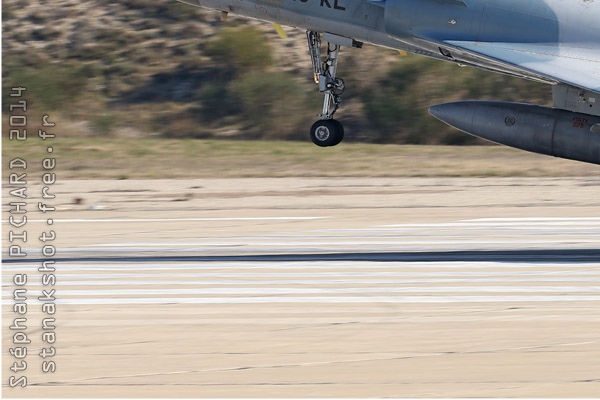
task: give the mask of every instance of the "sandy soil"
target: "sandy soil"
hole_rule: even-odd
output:
[[[599,301],[558,301],[522,304],[517,302],[394,303],[371,301],[352,303],[168,304],[64,304],[57,315],[57,373],[41,374],[40,305],[31,297],[35,306],[28,312],[31,338],[27,388],[7,388],[13,356],[3,352],[3,397],[525,397],[594,397],[600,393],[600,326]],[[31,211],[28,228],[34,238],[45,229],[48,216],[54,217],[60,257],[115,256],[132,257],[141,254],[134,246],[118,247],[122,243],[163,243],[152,251],[173,250],[172,245],[202,240],[205,247],[193,253],[183,245],[170,254],[255,254],[259,252],[290,252],[290,247],[262,243],[313,231],[316,239],[335,237],[334,251],[381,251],[369,236],[371,227],[397,224],[442,223],[485,218],[588,218],[600,216],[599,180],[594,178],[563,179],[507,178],[322,179],[288,178],[280,179],[225,179],[126,181],[63,181],[55,187],[57,210],[49,215]],[[562,275],[594,272],[597,265],[574,263],[570,266],[498,263],[488,267],[491,273],[519,270]],[[557,248],[588,248],[599,239],[583,230],[576,235],[553,233]],[[59,286],[89,272],[59,269],[57,291],[94,288],[94,278],[78,286]],[[12,299],[4,293],[3,349],[11,348]],[[548,238],[543,231],[514,237],[513,245],[488,244],[483,247],[524,249],[533,239]],[[428,239],[441,233],[425,226],[420,250],[435,251],[447,248]],[[454,233],[468,238],[456,245],[463,249],[481,249],[482,245],[470,245],[468,226]],[[31,208],[38,202],[41,187],[32,184],[28,201]],[[11,279],[17,266],[3,272],[3,287],[13,290]],[[568,283],[575,288],[598,287],[598,281]],[[377,270],[381,264],[368,262],[355,268],[361,271]],[[299,253],[315,250],[300,242],[293,247]],[[323,263],[324,271],[336,275],[335,263]],[[481,235],[493,242],[499,232],[483,231]],[[464,263],[464,272],[482,267]],[[33,254],[38,243],[33,238],[28,244]],[[170,263],[157,261],[159,267],[169,269]],[[35,275],[35,264],[23,265]],[[254,266],[240,261],[239,270]],[[242,246],[221,247],[238,241]],[[268,271],[278,271],[279,265],[273,264]],[[227,272],[240,272],[229,264]],[[140,264],[123,262],[123,268]],[[209,265],[218,272],[219,262]],[[331,228],[351,233],[332,233]],[[5,192],[4,216],[8,209]],[[63,265],[78,266],[76,261]]]

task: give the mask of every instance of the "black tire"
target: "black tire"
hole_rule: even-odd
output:
[[[330,119],[332,120],[320,120],[315,122],[311,127],[310,134],[311,139],[316,146],[324,147],[333,146],[339,144],[343,138],[344,134],[342,125],[336,120]]]
[[[344,138],[344,130],[343,126],[338,120],[332,119],[331,121],[335,123],[337,126],[336,139],[331,145],[331,146],[335,146],[342,142]]]

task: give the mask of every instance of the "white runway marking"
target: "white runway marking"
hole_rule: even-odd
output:
[[[74,231],[77,222],[93,222],[117,224],[123,222],[151,222],[154,234],[149,234],[144,228],[133,234],[119,233],[119,227],[113,228],[115,233],[103,236],[100,242],[90,242],[74,247],[60,247],[60,255],[74,257],[81,254],[89,254],[103,256],[129,254],[145,255],[152,254],[168,255],[177,254],[270,254],[321,252],[349,253],[359,251],[373,252],[378,251],[394,252],[401,251],[437,251],[513,249],[600,248],[600,217],[548,218],[489,218],[430,223],[415,223],[380,225],[361,221],[354,227],[339,228],[334,217],[322,216],[291,216],[263,217],[165,218],[135,219],[55,219],[57,228],[63,222]],[[31,241],[23,249],[33,256],[41,256],[41,248]],[[302,221],[325,220],[318,225],[321,229],[308,229]],[[174,228],[165,224],[177,222],[177,232],[190,232],[185,235],[173,237],[169,234]],[[198,228],[202,221],[209,221],[213,229],[209,232]],[[246,225],[252,227],[254,223],[261,226],[256,234],[249,234]],[[232,233],[238,224],[242,228],[239,234]],[[220,222],[227,225],[227,229],[219,230]],[[277,227],[271,226],[269,220]]]
[[[403,224],[341,229],[297,230],[293,227],[279,235],[261,233],[253,236],[229,236],[172,241],[156,240],[90,244],[84,247],[60,250],[62,255],[72,257],[93,254],[100,262],[64,261],[57,263],[57,302],[64,304],[207,304],[319,302],[328,303],[363,303],[386,302],[394,303],[525,302],[565,302],[582,301],[600,306],[600,263],[578,259],[583,253],[566,253],[554,263],[552,250],[574,247],[600,248],[600,218],[490,218],[443,223]],[[384,250],[396,251],[420,250],[414,260],[378,259],[365,257],[365,261],[338,261],[303,258],[308,252],[346,254],[359,251],[366,255]],[[478,261],[469,258],[483,254],[473,250],[461,261],[438,259],[421,262],[418,254],[431,255],[444,250],[456,251],[467,246],[471,249],[522,249],[521,255],[499,254],[504,260],[497,260],[494,252]],[[257,218],[195,218],[134,220],[149,222],[190,221],[298,220],[328,218],[290,216]],[[227,256],[242,254],[291,254],[288,261],[230,261]],[[201,254],[223,255],[212,260],[159,259],[166,255]],[[34,263],[8,263],[3,266],[5,272],[36,271],[39,265]],[[30,274],[30,284],[33,291],[42,289],[40,274]],[[541,247],[545,258],[540,260],[526,250]],[[127,219],[107,219],[94,222],[123,222]],[[3,299],[11,297],[4,281]],[[71,219],[62,222],[82,222],[87,220]]]
[[[374,296],[369,298],[361,297],[338,297],[333,299],[329,297],[282,297],[278,298],[268,297],[222,298],[175,298],[171,299],[159,298],[145,298],[127,299],[115,298],[93,299],[88,298],[78,299],[57,299],[57,304],[68,304],[87,305],[98,304],[111,305],[146,304],[242,304],[265,303],[421,303],[425,304],[434,303],[504,303],[508,302],[515,303],[548,302],[596,302],[600,301],[597,296],[572,296],[561,299],[557,296],[513,296],[509,298],[502,296]]]
[[[552,263],[531,266],[523,263],[480,262],[434,262],[430,263],[408,262],[323,262],[307,261],[276,263],[252,262],[228,263],[224,262],[173,263],[169,262],[143,264],[122,262],[86,264],[66,262],[57,264],[58,283],[56,296],[58,304],[227,304],[264,303],[374,303],[378,302],[401,303],[432,303],[497,302],[501,303],[562,302],[582,301],[600,304],[600,266],[596,263]],[[36,264],[7,264],[8,271],[35,270]],[[32,279],[29,286],[41,288],[39,279]],[[4,299],[11,297],[11,291],[3,290]]]
[[[209,295],[285,295],[312,294],[350,294],[413,293],[474,293],[559,293],[566,294],[574,292],[600,294],[600,286],[580,286],[576,287],[552,286],[480,286],[476,288],[465,286],[447,286],[445,287],[432,287],[426,288],[418,287],[354,288],[300,288],[292,287],[220,288],[189,288],[161,289],[157,288],[149,289],[115,289],[99,290],[95,289],[73,290],[60,290],[61,296],[71,297],[76,296],[95,296],[102,297],[116,295],[120,296],[137,295],[194,295],[198,296]],[[11,292],[5,291],[2,295],[10,297]]]
[[[511,226],[528,226],[530,227],[535,225],[540,226],[562,226],[591,225],[596,227],[600,227],[600,217],[583,217],[579,218],[575,217],[564,218],[556,217],[538,218],[488,218],[472,219],[455,222],[428,224],[397,224],[381,225],[384,227],[425,227],[429,226],[450,227],[486,227]]]
[[[325,216],[298,217],[296,216],[279,216],[277,217],[216,217],[194,218],[117,218],[95,219],[60,219],[62,218],[53,219],[54,223],[114,223],[137,222],[151,222],[155,223],[166,222],[180,222],[215,221],[274,221],[278,220],[285,221],[292,221],[315,220],[329,218]],[[36,219],[34,220],[30,220],[27,222],[47,222],[47,219]]]

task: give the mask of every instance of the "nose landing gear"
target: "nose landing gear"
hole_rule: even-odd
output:
[[[334,146],[340,143],[344,137],[344,130],[342,124],[333,118],[334,113],[336,112],[341,103],[341,96],[344,91],[345,87],[344,81],[336,76],[338,57],[341,45],[337,43],[327,42],[327,55],[324,61],[321,57],[321,33],[307,30],[307,40],[312,63],[315,83],[318,84],[320,92],[324,93],[324,97],[322,113],[318,115],[321,118],[312,125],[310,133],[311,140],[317,145],[323,147]],[[352,46],[355,41],[345,38],[338,38],[348,41]]]

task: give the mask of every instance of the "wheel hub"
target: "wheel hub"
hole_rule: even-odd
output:
[[[315,132],[315,135],[319,141],[324,141],[328,140],[330,136],[330,132],[328,128],[324,126],[320,126],[322,127],[317,128]]]

